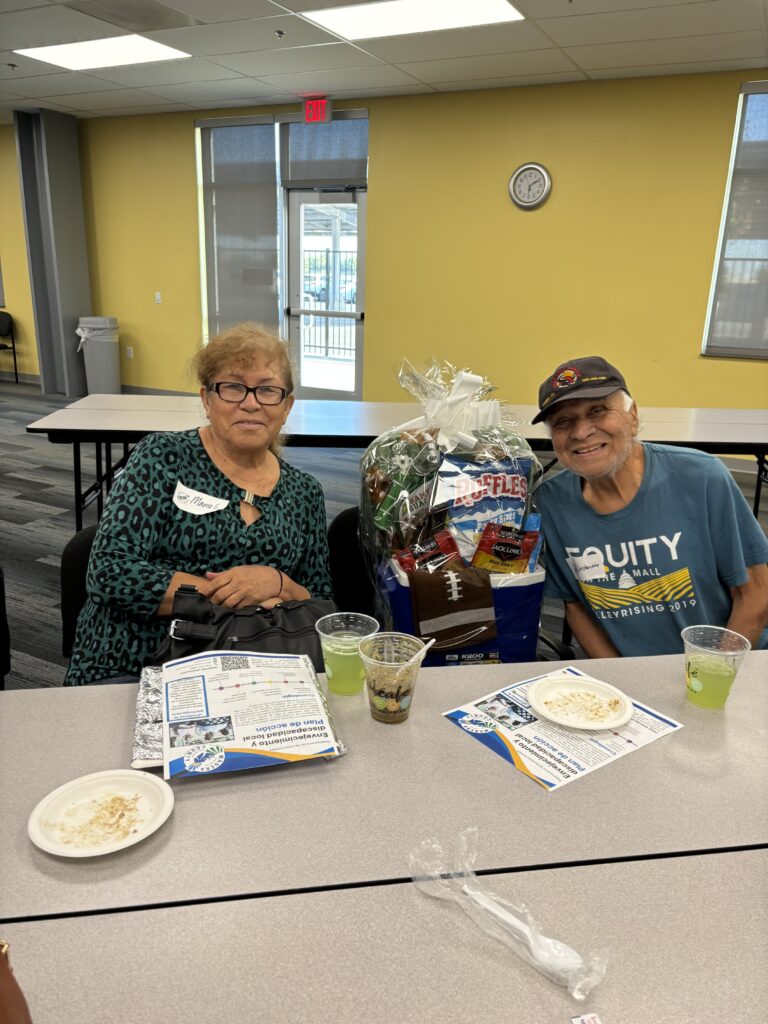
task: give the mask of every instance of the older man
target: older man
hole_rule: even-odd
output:
[[[544,482],[536,494],[547,547],[547,594],[563,599],[567,623],[589,657],[602,657],[676,653],[682,651],[681,628],[698,623],[725,626],[747,637],[754,647],[768,647],[768,541],[726,468],[714,457],[698,451],[638,441],[639,413],[621,373],[601,357],[584,357],[562,363],[539,388],[539,412],[533,422],[547,421],[556,455],[565,471]]]

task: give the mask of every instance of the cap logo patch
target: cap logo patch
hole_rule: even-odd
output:
[[[581,376],[581,372],[575,368],[566,368],[559,373],[552,381],[552,387],[558,390],[568,388],[577,382]]]

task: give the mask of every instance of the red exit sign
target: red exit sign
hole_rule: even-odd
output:
[[[311,99],[305,99],[303,104],[304,110],[304,122],[308,124],[311,123],[327,123],[331,121],[332,117],[332,105],[330,101],[325,98],[313,98]]]

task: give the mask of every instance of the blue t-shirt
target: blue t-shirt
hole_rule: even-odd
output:
[[[645,463],[642,484],[632,501],[622,510],[604,515],[595,511],[583,500],[580,476],[566,471],[543,483],[536,495],[547,547],[545,594],[570,602],[579,600],[592,614],[624,657],[682,652],[680,632],[685,626],[703,624],[726,626],[733,605],[729,588],[747,583],[747,567],[768,562],[768,540],[726,468],[718,459],[699,451],[644,442]],[[768,629],[764,630],[758,648],[768,648]]]

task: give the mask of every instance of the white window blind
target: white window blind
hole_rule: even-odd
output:
[[[768,359],[768,83],[748,83],[740,97],[739,112],[703,343],[703,354],[711,356]]]
[[[275,328],[279,322],[278,237],[278,212],[279,198],[275,125],[271,122],[266,124],[231,125],[201,128],[202,192],[205,239],[205,288],[208,336],[212,337],[232,325],[245,321],[256,321]]]
[[[344,111],[332,123],[309,126],[273,115],[253,118],[208,119],[198,122],[200,159],[199,174],[204,254],[201,260],[204,298],[204,334],[210,338],[236,323],[253,320],[277,330],[282,320],[281,295],[285,283],[281,281],[284,190],[301,186],[308,188],[365,186],[367,179],[368,119],[355,111]]]

